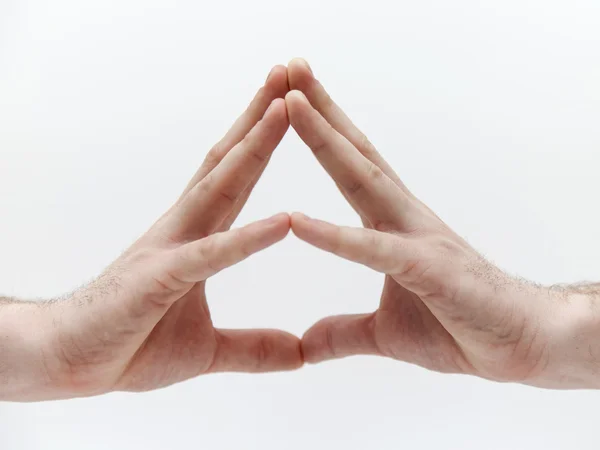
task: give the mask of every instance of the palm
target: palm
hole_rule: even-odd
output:
[[[379,308],[375,313],[374,326],[375,340],[380,351],[385,356],[405,361],[409,361],[432,370],[455,373],[463,370],[466,365],[460,349],[453,338],[423,302],[419,296],[400,285],[391,276],[386,275],[384,287]]]
[[[209,371],[217,346],[216,331],[212,323],[205,293],[205,282],[198,283],[170,308],[166,314],[154,328],[136,353],[131,359],[120,383],[130,390],[145,390],[163,386],[194,377]]]
[[[470,366],[464,357],[460,347],[452,336],[432,313],[418,295],[404,287],[390,275],[385,275],[385,279],[380,302],[379,308],[366,319],[372,321],[373,332],[376,350],[384,356],[405,361],[409,361],[431,370],[453,373],[464,371]],[[362,225],[368,229],[374,229],[368,218],[361,217]]]
[[[174,206],[97,280],[74,295],[71,301],[88,308],[68,308],[67,304],[57,306],[58,317],[64,317],[64,309],[77,315],[59,338],[59,358],[70,374],[66,389],[85,394],[104,392],[115,389],[139,391],[166,386],[204,373],[226,371],[258,372],[297,369],[302,363],[298,338],[280,330],[238,330],[216,329],[211,320],[205,290],[207,278],[284,238],[290,227],[288,214],[283,214],[234,230],[229,230],[240,212],[289,126],[283,98],[288,90],[286,67],[276,66],[248,108],[224,137],[211,151]]]
[[[296,61],[288,67],[291,88],[302,92],[292,92],[286,99],[291,124],[335,182],[342,193],[363,220],[364,228],[340,227],[298,214],[292,215],[292,229],[302,240],[387,275],[379,309],[371,314],[336,316],[323,319],[305,333],[302,344],[305,358],[312,362],[358,354],[385,355],[443,372],[471,373],[495,379],[524,379],[541,368],[545,357],[544,340],[537,320],[525,320],[540,315],[532,298],[534,289],[512,280],[485,260],[409,191],[395,172],[337,105],[332,100],[304,63]]]

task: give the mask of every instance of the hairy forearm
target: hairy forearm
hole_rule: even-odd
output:
[[[12,298],[0,298],[0,400],[9,400],[24,401],[51,398],[52,381],[48,375],[47,367],[51,344],[50,332],[52,327],[47,312],[48,307],[45,303],[18,301]]]

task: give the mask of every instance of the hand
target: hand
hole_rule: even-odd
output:
[[[97,394],[115,390],[139,391],[158,388],[209,372],[234,371],[255,372],[296,369],[303,364],[298,338],[281,331],[269,330],[226,330],[213,328],[206,300],[205,282],[208,277],[285,238],[290,226],[289,216],[284,214],[237,229],[228,231],[243,206],[277,146],[289,127],[284,98],[288,90],[286,67],[275,67],[249,107],[227,134],[211,151],[177,202],[151,229],[96,280],[67,299],[50,304],[49,308],[53,323],[52,345],[45,352],[45,364],[54,392],[33,395],[57,398]]]
[[[329,359],[359,354],[381,355],[416,364],[435,371],[471,374],[499,381],[517,381],[549,387],[573,387],[581,385],[577,376],[565,375],[566,367],[560,368],[565,354],[588,353],[564,339],[571,327],[584,313],[573,313],[567,318],[561,308],[567,303],[546,289],[509,277],[484,259],[406,188],[397,175],[363,135],[331,99],[303,60],[293,60],[288,67],[290,90],[286,102],[291,124],[335,182],[342,193],[363,220],[364,228],[339,227],[298,214],[292,214],[292,230],[301,239],[317,247],[386,274],[379,308],[374,313],[324,318],[307,331],[301,341],[305,361],[314,363]]]

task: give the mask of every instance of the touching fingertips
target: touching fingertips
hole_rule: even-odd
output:
[[[290,219],[291,219],[289,214],[284,212],[285,213],[280,213],[268,219],[270,223],[285,225],[288,229],[290,226]]]
[[[254,238],[259,246],[267,246],[276,242],[284,238],[289,233],[290,227],[290,219],[288,213],[281,213],[269,218],[255,224],[254,225],[257,234]]]
[[[291,229],[296,236],[314,246],[325,249],[330,247],[325,227],[325,223],[308,217],[300,213],[293,213],[291,221]]]
[[[264,220],[264,225],[265,229],[271,230],[281,230],[287,233],[290,228],[290,216],[286,213],[280,213],[270,218]]]
[[[297,57],[292,59],[289,64],[288,67],[296,68],[299,67],[308,71],[312,76],[314,73],[309,63],[305,60],[307,59]]]
[[[270,104],[265,113],[265,116],[272,114],[275,110],[276,111],[279,106],[283,100],[281,99],[274,99]]]
[[[301,346],[302,355],[305,362],[311,364],[315,364],[322,361],[324,359],[322,356],[322,351],[320,351],[320,347],[318,339],[314,339],[315,335],[309,331],[302,337]]]
[[[306,60],[299,58],[293,58],[288,64],[288,70],[289,84],[291,89],[296,89],[306,91],[310,88],[311,84],[314,80],[314,75],[312,69]]]
[[[300,340],[295,336],[282,331],[272,330],[218,330],[218,337],[219,345],[211,371],[216,372],[228,371],[259,372],[293,370],[302,366],[304,362],[302,356]]]
[[[305,95],[301,91],[297,90],[291,90],[285,97],[286,104],[289,110],[295,111],[307,105],[308,101]]]
[[[311,219],[307,216],[301,213],[295,212],[291,214],[291,227],[294,232],[305,230],[310,226]]]
[[[266,120],[273,121],[277,122],[282,125],[288,125],[288,117],[287,112],[286,103],[283,99],[280,98],[273,100],[267,109],[263,117],[263,121]]]
[[[334,226],[327,222],[318,219],[312,218],[302,213],[296,212],[291,215],[292,225],[293,226],[295,221],[297,225],[305,227],[310,227],[316,230],[323,230],[329,227],[330,228]]]
[[[272,68],[265,82],[264,86],[267,90],[272,95],[276,98],[283,98],[289,89],[288,76],[288,72],[286,67],[282,65],[278,65]]]

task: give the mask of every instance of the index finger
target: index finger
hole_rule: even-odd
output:
[[[300,58],[294,58],[288,65],[288,82],[291,90],[299,90],[303,92],[311,104],[325,119],[333,128],[341,134],[359,150],[361,154],[379,167],[391,180],[408,193],[407,189],[393,169],[375,148],[368,139],[333,100],[322,85],[314,76],[312,70],[306,61]]]
[[[234,209],[248,187],[262,170],[273,152],[284,136],[289,124],[284,100],[277,99],[271,105],[262,119],[252,129],[223,159],[219,165],[189,191],[185,197],[170,214],[171,236],[176,239],[189,240],[208,235],[215,231]]]
[[[410,206],[406,194],[376,165],[361,154],[354,145],[332,127],[312,106],[301,91],[292,91],[286,95],[286,103],[290,122],[301,138],[311,149],[321,164],[343,191],[351,200],[352,206],[356,208],[358,213],[370,220],[375,225],[385,223],[405,223],[404,213]]]
[[[217,166],[233,147],[241,141],[264,115],[267,109],[275,99],[284,97],[289,90],[287,74],[287,67],[279,65],[272,69],[264,85],[259,89],[254,98],[244,112],[234,123],[222,139],[215,145],[211,149],[206,156],[201,166],[192,178],[181,195],[179,201],[181,201],[191,189],[201,181]]]

